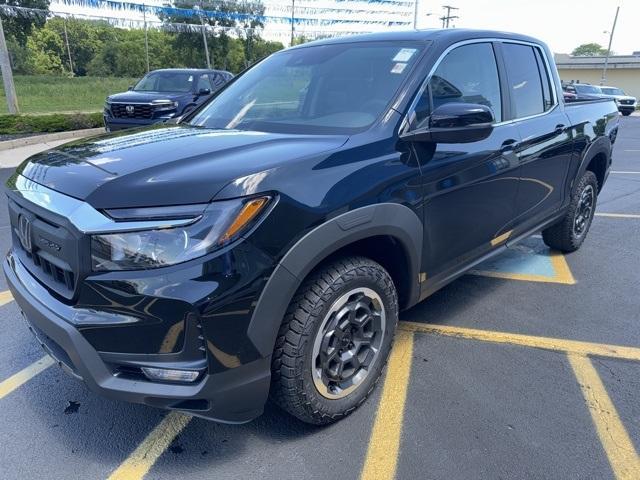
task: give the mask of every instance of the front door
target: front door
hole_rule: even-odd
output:
[[[481,104],[491,108],[495,117],[496,125],[488,138],[472,143],[449,144],[415,143],[414,148],[422,169],[425,198],[424,218],[425,232],[422,270],[429,278],[447,276],[466,264],[505,242],[509,235],[509,227],[515,216],[515,204],[519,181],[519,161],[514,149],[520,141],[519,129],[513,124],[500,124],[503,117],[503,103],[500,80],[493,46],[490,41],[459,46],[445,56],[430,79],[427,88],[419,99],[415,108],[415,128],[426,121],[433,109],[450,102]]]

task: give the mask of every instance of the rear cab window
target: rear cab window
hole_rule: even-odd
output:
[[[549,75],[539,48],[530,45],[511,43],[502,43],[502,49],[512,103],[512,116],[516,119],[528,117],[544,113],[555,105],[555,101],[553,97]]]

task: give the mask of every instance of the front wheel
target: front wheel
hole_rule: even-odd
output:
[[[328,424],[348,415],[364,402],[377,383],[389,354],[398,319],[398,300],[393,281],[385,269],[374,261],[361,257],[348,257],[330,264],[313,274],[303,284],[292,301],[279,332],[272,361],[272,380],[271,397],[281,408],[305,422],[315,424]]]
[[[586,237],[592,222],[595,212],[597,199],[598,185],[597,179],[593,172],[587,170],[573,188],[569,207],[564,217],[557,223],[546,229],[542,232],[544,242],[551,248],[567,253],[575,251],[579,249]]]

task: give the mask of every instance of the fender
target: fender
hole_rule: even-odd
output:
[[[408,259],[410,280],[410,292],[407,305],[417,303],[419,296],[419,286],[418,277],[422,254],[423,225],[419,217],[409,208],[400,204],[384,203],[359,208],[333,218],[312,230],[297,242],[285,255],[275,269],[259,298],[248,328],[248,336],[263,357],[271,355],[279,329],[289,304],[295,293],[307,275],[324,259],[341,248],[359,240],[382,235],[394,237],[403,247]]]
[[[576,174],[571,177],[571,181],[569,187],[570,192],[575,182],[582,177],[592,159],[603,153],[606,159],[606,164],[605,179],[606,177],[606,171],[608,171],[611,159],[612,144],[608,136],[600,136],[593,141],[586,149],[579,164]]]

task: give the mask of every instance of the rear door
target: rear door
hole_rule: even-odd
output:
[[[449,144],[415,142],[413,146],[422,168],[425,197],[425,249],[423,253],[423,270],[429,277],[440,276],[446,277],[465,264],[503,243],[508,236],[507,226],[514,220],[519,173],[518,159],[513,149],[520,141],[518,129],[514,124],[504,124],[505,110],[503,85],[505,80],[498,71],[494,47],[490,41],[481,41],[457,46],[443,57],[428,82],[428,86],[417,100],[414,117],[410,117],[416,129],[426,122],[434,108],[453,102],[481,104],[491,108],[495,118],[495,125],[489,138],[471,143]]]
[[[511,111],[521,137],[518,153],[521,169],[521,179],[516,204],[516,208],[518,217],[514,226],[519,225],[523,228],[538,223],[560,207],[563,199],[565,181],[572,155],[572,140],[569,121],[560,104],[559,97],[562,92],[557,92],[544,52],[540,47],[529,44],[504,42],[500,45],[504,61],[511,101]]]

